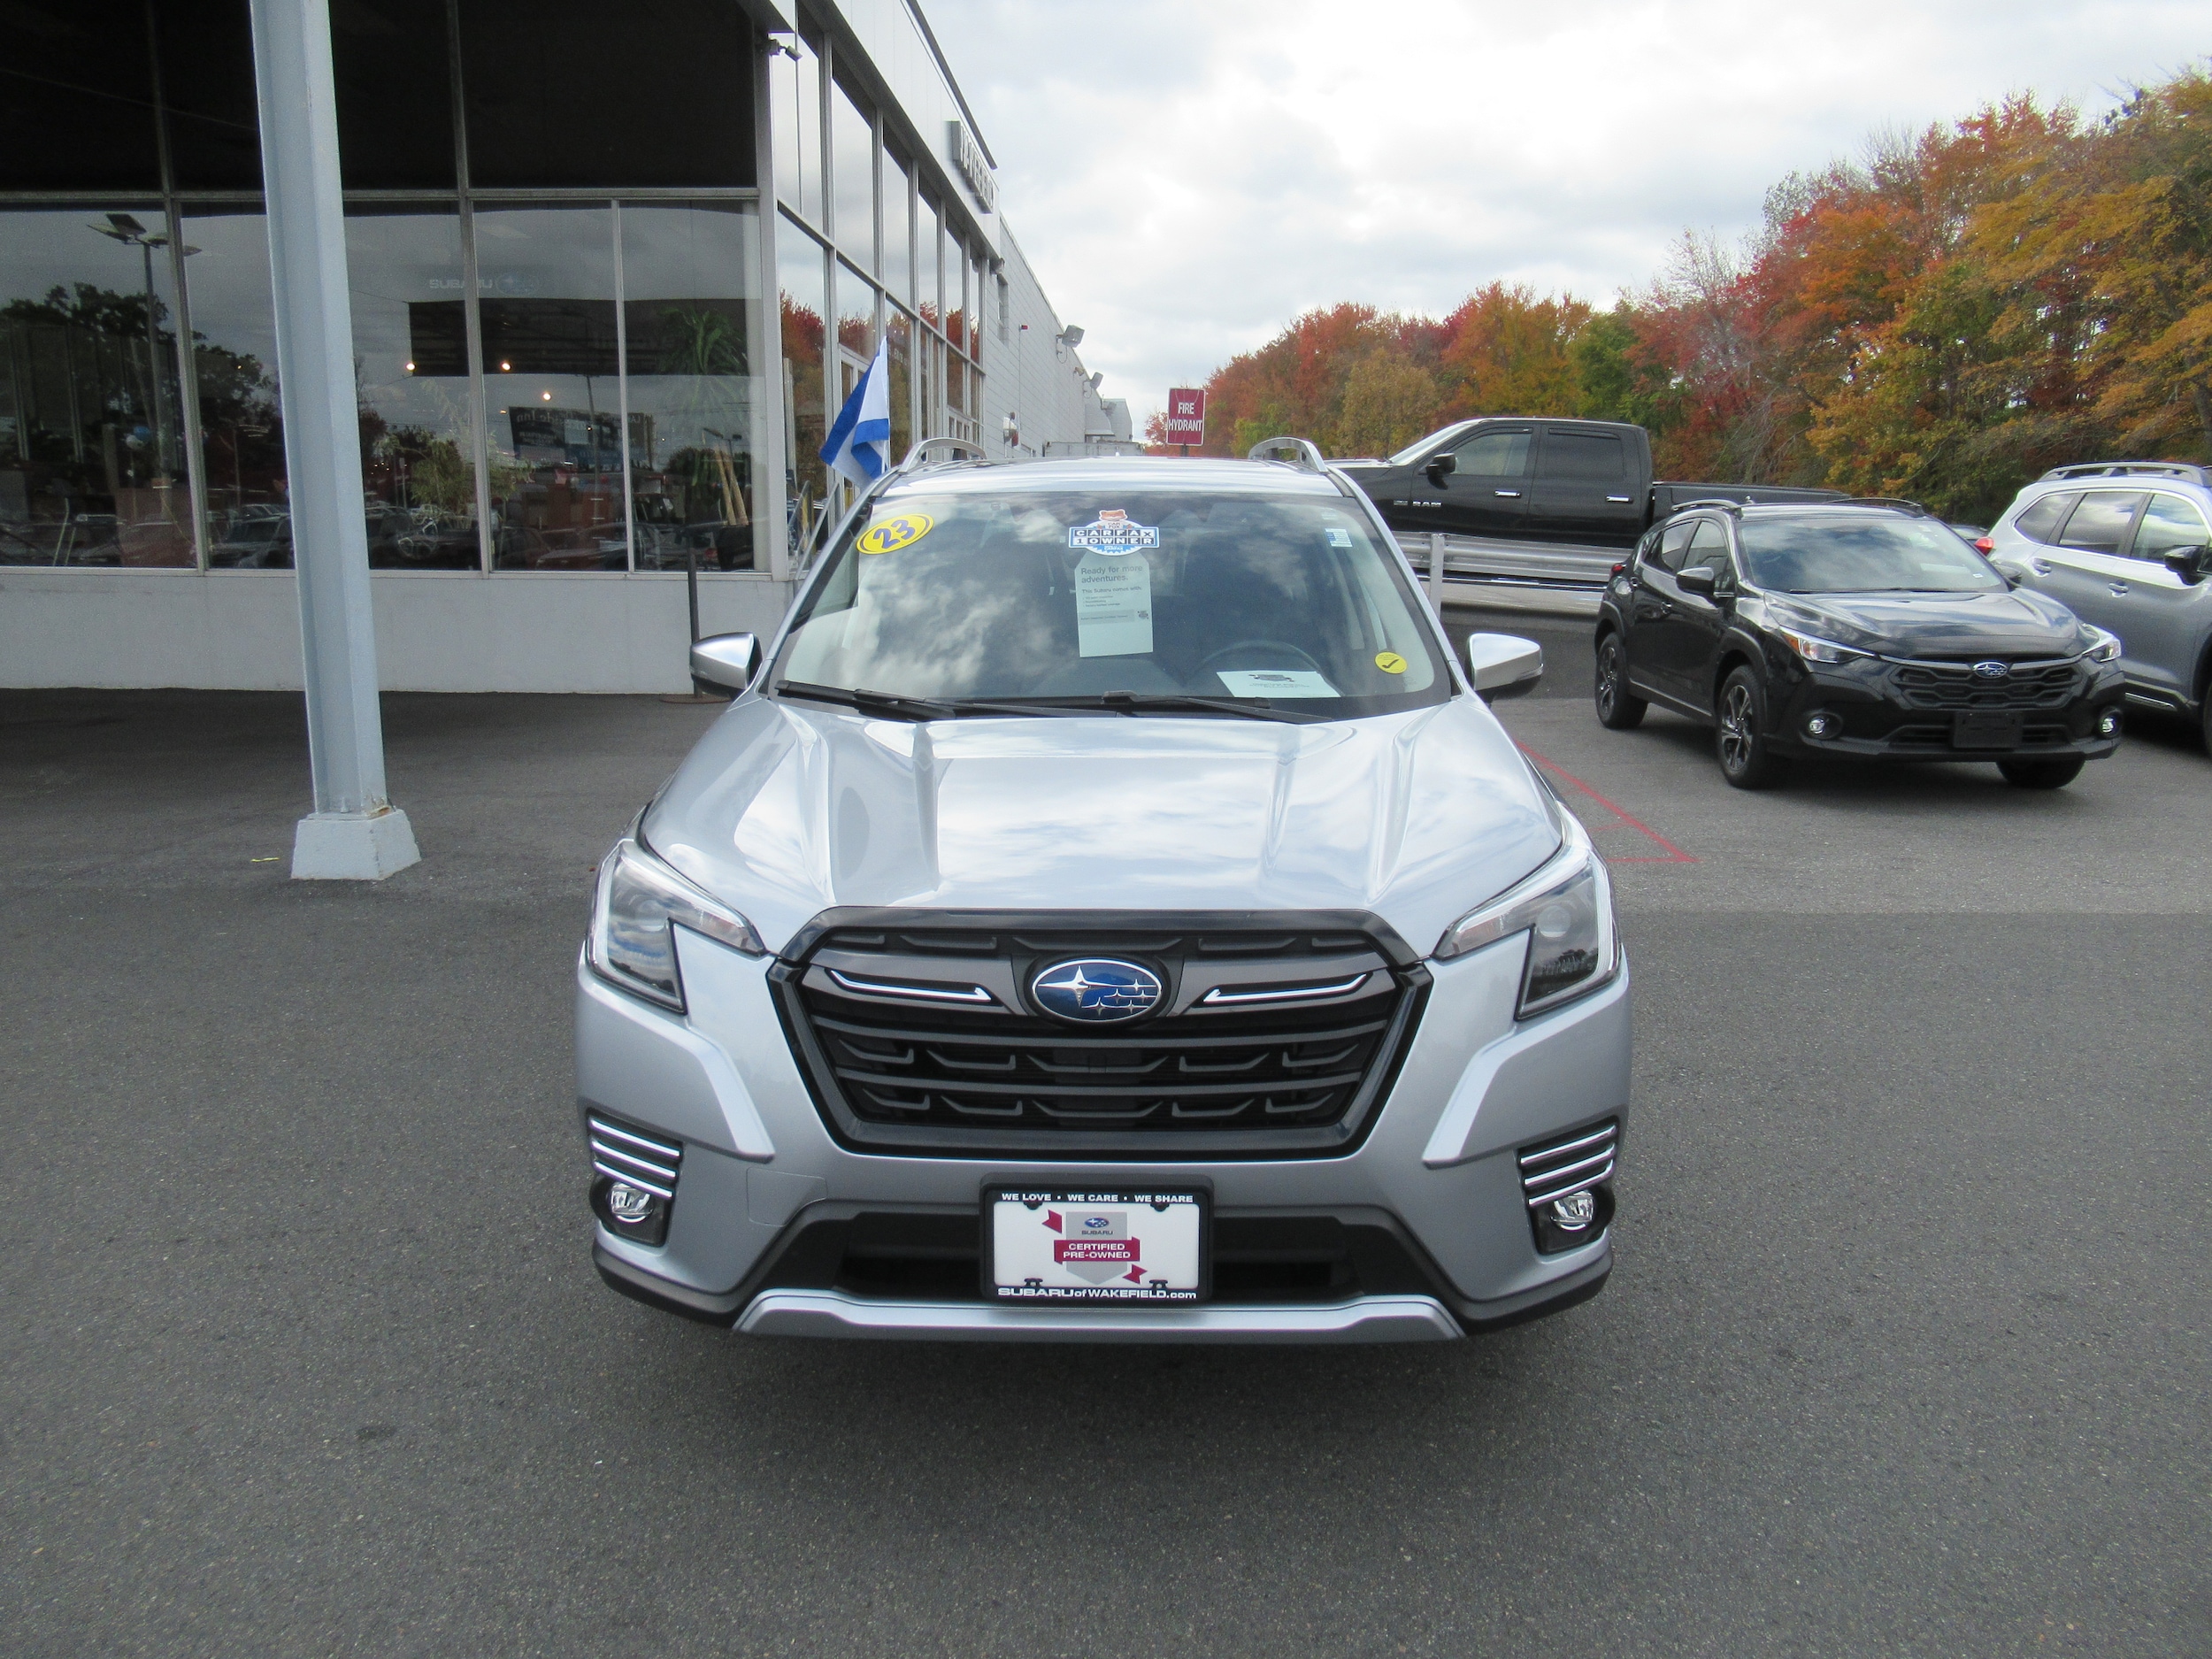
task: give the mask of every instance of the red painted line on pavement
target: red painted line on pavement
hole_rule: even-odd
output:
[[[1517,746],[1534,762],[1573,787],[1666,851],[1667,857],[1632,857],[1608,859],[1612,863],[1648,862],[1699,863],[1699,859],[1686,852],[1538,751],[1517,740]]]

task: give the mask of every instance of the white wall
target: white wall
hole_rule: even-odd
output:
[[[371,579],[381,687],[390,690],[655,693],[688,690],[687,586],[681,578],[607,574],[376,572]],[[303,683],[296,590],[291,572],[184,572],[0,567],[0,687],[298,689]],[[774,631],[788,602],[790,587],[763,577],[716,574],[700,578],[702,632]]]

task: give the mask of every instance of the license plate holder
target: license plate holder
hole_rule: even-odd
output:
[[[1952,741],[1954,748],[1964,749],[2014,749],[2022,741],[2023,720],[2019,713],[2008,711],[1974,710],[1955,714]]]
[[[1202,1188],[991,1187],[981,1194],[982,1292],[987,1302],[1010,1306],[1190,1306],[1210,1297],[1210,1194]]]

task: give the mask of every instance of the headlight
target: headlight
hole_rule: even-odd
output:
[[[1833,665],[1869,658],[1872,654],[1777,626],[1775,630],[1805,662],[1824,665]]]
[[[1463,918],[1447,932],[1432,954],[1436,960],[1448,960],[1519,933],[1528,936],[1517,1018],[1525,1018],[1597,989],[1610,981],[1619,969],[1617,933],[1609,874],[1579,822],[1563,812],[1564,841],[1558,854],[1528,879]]]
[[[697,888],[634,840],[626,838],[612,849],[600,866],[588,956],[595,972],[623,988],[680,1012],[686,1007],[673,933],[678,924],[752,956],[767,954],[749,921]]]
[[[2105,630],[2084,624],[2085,631],[2095,641],[2082,655],[2084,660],[2097,664],[2111,663],[2119,659],[2123,651],[2123,642],[2118,637]]]

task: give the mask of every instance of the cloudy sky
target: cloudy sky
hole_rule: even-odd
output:
[[[1497,277],[1604,303],[1648,280],[1686,227],[1737,235],[1756,223],[1765,189],[1787,173],[1859,154],[1876,128],[1916,130],[2019,90],[2102,111],[2128,83],[2154,81],[2212,52],[2212,16],[2203,1],[1890,0],[1548,0],[1544,4],[1382,0],[922,0],[996,159],[1007,218],[1064,320],[1087,328],[1081,356],[1140,416],[1310,307],[1347,299],[1438,315]]]

